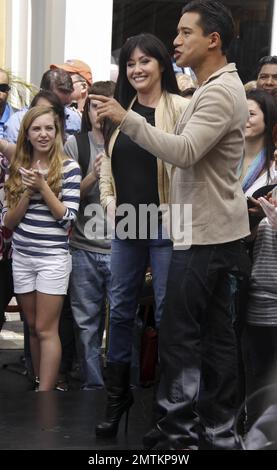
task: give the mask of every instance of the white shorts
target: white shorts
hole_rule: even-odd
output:
[[[17,294],[21,294],[36,291],[43,293],[55,295],[65,295],[67,292],[70,274],[72,267],[71,256],[68,252],[63,255],[45,256],[35,256],[23,255],[14,249],[13,253],[12,262],[14,286],[14,292]]]

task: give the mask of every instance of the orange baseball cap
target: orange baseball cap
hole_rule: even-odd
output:
[[[62,69],[70,73],[76,73],[83,77],[91,86],[92,82],[92,74],[89,65],[84,62],[80,60],[72,59],[74,60],[68,60],[63,64],[51,64],[49,69],[53,69],[57,68]]]

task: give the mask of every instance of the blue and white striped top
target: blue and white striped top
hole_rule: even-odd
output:
[[[58,198],[67,208],[65,213],[62,219],[55,219],[39,192],[34,194],[31,199],[29,206],[24,216],[18,226],[14,229],[13,238],[13,248],[20,253],[24,255],[37,256],[47,256],[64,254],[68,249],[68,241],[70,229],[76,217],[79,207],[81,174],[80,169],[75,160],[68,159],[63,162],[63,168],[61,190]],[[5,203],[3,210],[3,222],[8,209]]]

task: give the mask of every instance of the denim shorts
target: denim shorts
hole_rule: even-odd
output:
[[[32,256],[20,254],[18,251],[14,250],[12,260],[14,287],[14,292],[17,294],[21,294],[36,291],[47,294],[58,295],[65,295],[67,292],[70,274],[72,265],[71,260],[71,255],[67,252],[61,255],[45,256]]]

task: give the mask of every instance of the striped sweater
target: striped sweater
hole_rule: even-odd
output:
[[[259,224],[257,235],[254,246],[253,257],[253,263],[249,293],[249,299],[247,313],[247,320],[248,324],[260,326],[277,326],[277,234],[265,217]]]
[[[46,256],[63,254],[68,251],[68,241],[70,229],[76,217],[79,206],[81,173],[78,165],[73,159],[66,159],[63,164],[61,190],[58,198],[66,207],[66,211],[62,219],[55,219],[39,192],[35,193],[32,197],[28,208],[24,216],[18,226],[14,229],[13,238],[13,249],[24,255],[37,256]],[[5,202],[3,210],[3,223],[5,223],[5,215],[8,209]]]

